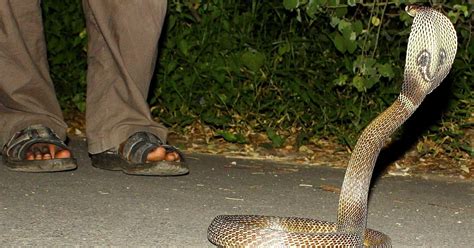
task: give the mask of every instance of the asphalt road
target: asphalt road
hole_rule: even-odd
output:
[[[255,214],[308,217],[335,221],[338,196],[335,192],[340,186],[345,171],[326,167],[303,167],[281,164],[275,164],[270,161],[242,160],[218,156],[187,154],[191,171],[190,175],[179,177],[150,177],[130,176],[117,172],[102,171],[91,166],[86,151],[85,142],[75,140],[71,145],[80,163],[77,170],[69,172],[38,174],[10,172],[0,163],[0,246],[120,246],[124,247],[141,246],[166,247],[213,247],[206,239],[206,230],[213,217],[220,214]],[[427,180],[403,177],[383,177],[377,180],[370,197],[368,226],[388,234],[392,239],[394,247],[474,247],[474,183],[457,180]]]

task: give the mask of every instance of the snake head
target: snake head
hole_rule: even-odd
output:
[[[414,105],[419,105],[425,96],[434,90],[448,74],[454,60],[457,48],[457,36],[453,25],[447,17],[438,11],[428,7],[416,5],[409,5],[405,8],[408,14],[414,16],[410,34],[408,41],[404,77],[404,83],[402,87],[402,94],[410,99]]]
[[[427,7],[415,4],[410,4],[405,7],[405,12],[406,10],[407,14],[413,17],[415,17],[416,14],[423,10],[428,9]]]

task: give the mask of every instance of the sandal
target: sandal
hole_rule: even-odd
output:
[[[92,166],[107,170],[120,170],[127,174],[135,175],[174,176],[188,174],[189,170],[185,162],[183,155],[176,147],[164,144],[157,136],[147,132],[137,132],[131,136],[117,149],[110,150],[97,154],[91,155]],[[147,162],[147,155],[154,149],[161,146],[168,152],[175,152],[179,155],[180,159],[179,161],[157,161]]]
[[[26,160],[26,155],[32,145],[40,143],[52,144],[58,147],[58,150],[70,150],[62,140],[49,128],[42,125],[33,125],[16,133],[7,143],[3,148],[2,155],[4,163],[10,170],[26,172],[51,172],[71,170],[78,168],[75,158],[61,158],[42,160]]]

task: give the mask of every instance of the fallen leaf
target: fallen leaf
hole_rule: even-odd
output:
[[[331,192],[339,194],[341,191],[340,187],[339,187],[332,185],[322,184],[324,185],[320,185],[319,188],[325,191]]]

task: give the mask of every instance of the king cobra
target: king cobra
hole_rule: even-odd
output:
[[[410,5],[405,9],[414,19],[408,41],[404,78],[400,94],[393,104],[371,122],[363,131],[357,142],[349,162],[344,179],[340,196],[336,223],[303,218],[244,215],[225,215],[217,216],[212,222],[208,229],[208,239],[214,244],[221,247],[379,247],[391,247],[391,241],[388,236],[380,232],[366,228],[367,216],[367,199],[371,179],[376,160],[384,143],[397,128],[408,119],[421,103],[425,97],[437,87],[444,79],[450,70],[457,50],[457,38],[455,30],[449,19],[438,11],[428,7]]]

